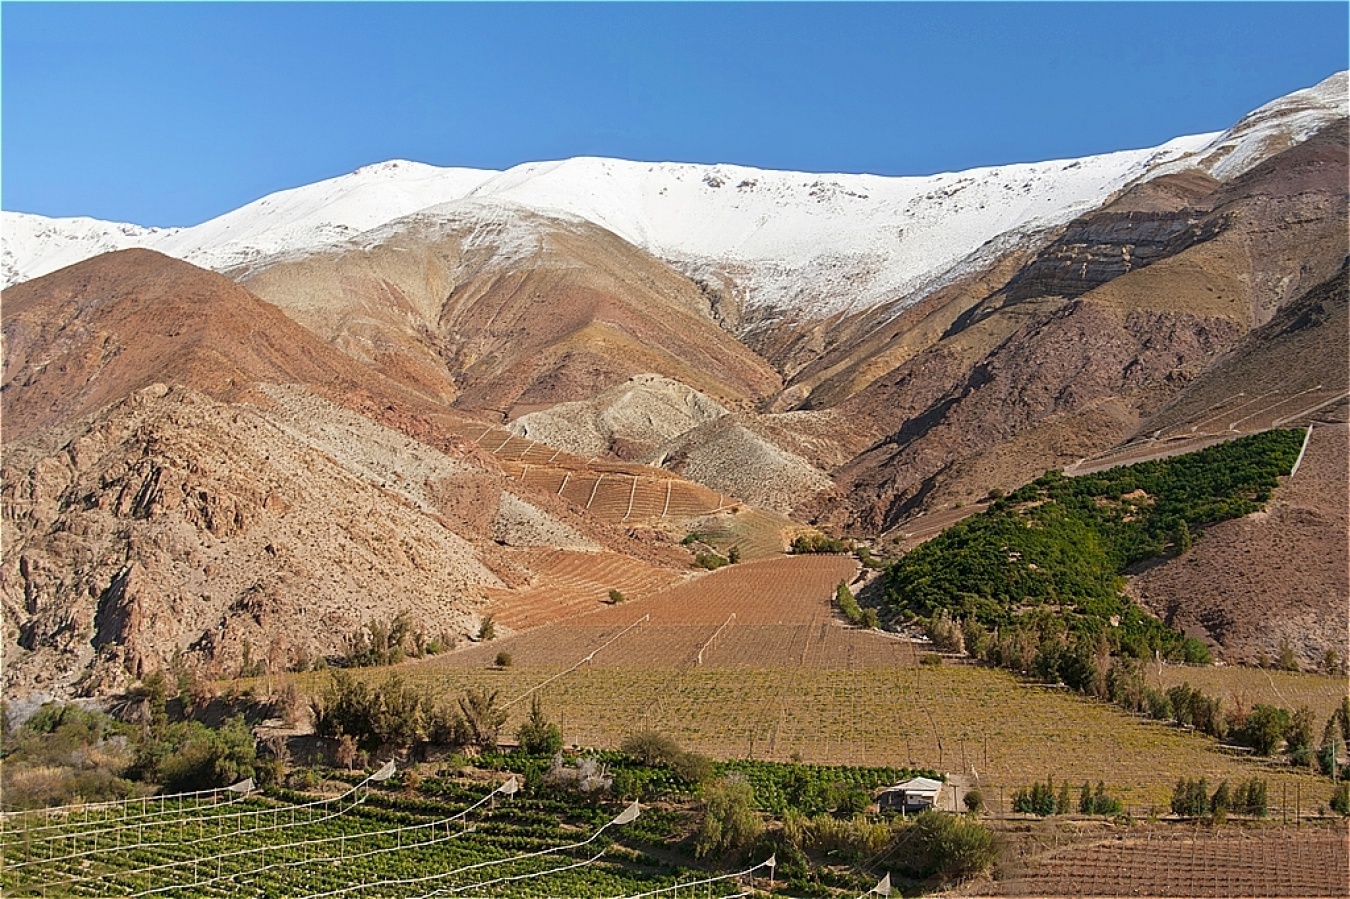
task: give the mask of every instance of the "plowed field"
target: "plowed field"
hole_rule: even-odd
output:
[[[592,553],[554,550],[539,556],[531,556],[531,565],[541,583],[525,590],[488,590],[489,612],[497,622],[514,631],[523,630],[599,609],[609,598],[610,591],[617,589],[628,599],[639,599],[653,594],[687,576],[673,570],[653,567],[632,558],[613,553]]]
[[[1213,897],[1217,899],[1244,897],[1344,897],[1350,894],[1350,863],[1345,825],[1293,828],[1153,829],[1140,833],[1130,829],[1107,839],[1072,846],[1028,860],[1024,869],[986,889],[975,889],[965,895],[1012,896],[1090,896]]]

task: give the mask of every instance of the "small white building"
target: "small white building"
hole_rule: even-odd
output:
[[[915,777],[884,789],[877,797],[878,808],[880,812],[897,811],[908,814],[936,807],[945,784],[941,781],[924,777]]]

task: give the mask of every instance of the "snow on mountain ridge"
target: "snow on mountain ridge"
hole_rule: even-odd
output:
[[[502,172],[434,166],[401,160],[378,163],[326,181],[275,193],[192,228],[159,230],[82,220],[56,220],[3,212],[3,277],[7,285],[111,249],[143,245],[209,268],[233,272],[387,233],[390,225],[422,211],[449,214],[445,204],[491,204],[585,218],[686,271],[729,276],[759,320],[775,315],[818,317],[864,308],[925,290],[959,273],[986,246],[1008,234],[1035,234],[1093,208],[1133,182],[1197,164],[1228,179],[1345,113],[1346,77],[1344,73],[1265,105],[1225,133],[1181,137],[1157,147],[1075,159],[1008,165],[926,176],[900,177],[772,171],[727,164],[649,163],[592,157],[525,163]]]
[[[1223,181],[1232,180],[1254,167],[1266,158],[1305,140],[1336,117],[1345,118],[1350,112],[1347,83],[1349,73],[1342,71],[1309,88],[1296,91],[1265,104],[1242,118],[1236,125],[1219,135],[1208,145],[1200,150],[1191,163]],[[1173,164],[1163,168],[1158,174],[1180,170],[1181,165]]]

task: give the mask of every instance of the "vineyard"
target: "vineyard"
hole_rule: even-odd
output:
[[[1138,828],[1084,841],[1071,841],[1067,847],[1048,850],[1038,846],[1035,854],[1020,860],[1005,860],[1004,876],[996,883],[967,891],[967,895],[1002,896],[1095,896],[1212,897],[1218,899],[1246,896],[1338,899],[1350,894],[1350,835],[1343,824],[1329,826],[1233,828]]]
[[[1215,741],[1058,689],[1026,683],[1003,671],[967,664],[920,665],[929,649],[896,635],[847,627],[829,606],[834,585],[855,575],[857,565],[848,557],[820,555],[741,563],[636,601],[401,668],[410,683],[450,696],[474,686],[494,691],[511,716],[502,731],[513,734],[536,694],[571,744],[614,749],[629,734],[648,728],[668,733],[689,748],[720,759],[802,759],[813,763],[905,767],[970,773],[996,808],[1006,810],[1013,790],[1051,774],[1077,782],[1102,780],[1137,814],[1166,809],[1171,790],[1180,776],[1238,781],[1258,773],[1270,779],[1272,795],[1318,797],[1331,791],[1328,781],[1284,767],[1266,769],[1218,751]],[[1168,676],[1222,674],[1224,669],[1173,667]],[[499,651],[509,652],[514,662],[505,669],[491,665]]]
[[[915,771],[944,775],[983,792],[987,809],[1007,828],[1044,826],[1009,814],[1013,790],[1050,775],[1073,784],[1103,781],[1136,821],[1167,814],[1170,791],[1180,777],[1236,782],[1258,775],[1270,782],[1270,821],[1297,821],[1316,812],[1331,793],[1326,779],[1225,754],[1210,739],[1054,688],[1026,683],[1001,670],[940,658],[928,647],[897,635],[849,627],[830,605],[836,584],[854,579],[858,565],[846,555],[807,555],[737,564],[579,617],[398,667],[404,682],[443,697],[484,687],[508,715],[501,734],[515,734],[536,698],[570,744],[597,748],[588,757],[612,776],[621,801],[537,789],[549,761],[490,753],[471,769],[458,759],[421,778],[353,775],[300,793],[276,787],[130,800],[50,811],[8,813],[3,817],[1,889],[6,896],[645,896],[741,896],[766,888],[772,871],[759,856],[712,873],[697,869],[689,853],[690,807],[658,800],[630,821],[632,795],[646,802],[693,789],[668,772],[627,769],[617,749],[632,734],[651,729],[718,761],[714,773],[748,782],[760,814],[827,813],[840,790],[866,795]],[[1128,882],[1142,895],[1335,895],[1345,868],[1342,832],[1308,825],[1295,836],[1273,825],[1211,829],[1146,824],[1017,856],[993,886],[998,895],[1109,895]],[[1149,677],[1190,680],[1216,691],[1225,681],[1257,698],[1261,681],[1280,696],[1323,706],[1339,682],[1331,678],[1164,665]],[[299,676],[301,686],[319,691],[329,676],[314,672]],[[1277,872],[1284,892],[1262,892],[1264,871]],[[351,673],[376,682],[391,672],[365,668]],[[553,562],[564,573],[578,561],[561,553]],[[841,873],[851,884],[866,872]]]
[[[1350,682],[1346,677],[1232,666],[1226,667],[1201,667],[1163,664],[1150,666],[1147,672],[1148,684],[1163,690],[1185,683],[1221,700],[1226,708],[1250,709],[1260,703],[1294,709],[1306,705],[1321,723],[1327,718],[1350,690]]]
[[[754,874],[769,874],[763,866],[732,873],[700,873],[654,857],[644,850],[668,839],[677,821],[668,813],[639,806],[528,794],[517,777],[502,777],[494,783],[474,783],[455,778],[425,778],[417,792],[391,789],[386,769],[346,785],[342,792],[322,799],[281,789],[253,790],[248,782],[230,790],[5,815],[1,883],[5,896],[285,896],[289,897],[538,896],[657,896],[689,893],[691,881],[700,881],[699,896],[741,896]]]
[[[645,598],[682,579],[684,574],[652,566],[630,557],[608,552],[596,553],[552,550],[531,552],[531,562],[540,584],[523,590],[488,589],[489,611],[497,622],[515,631],[527,629],[600,608],[600,604],[610,599],[610,590],[619,590],[624,597],[631,599]]]

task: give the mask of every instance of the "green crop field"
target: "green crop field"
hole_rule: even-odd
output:
[[[522,792],[510,797],[500,790],[505,774],[490,781],[426,778],[415,792],[355,781],[324,799],[277,789],[241,796],[225,792],[184,800],[152,799],[69,810],[8,815],[4,820],[0,890],[6,896],[176,896],[349,897],[445,895],[502,896],[624,896],[666,892],[677,883],[721,876],[707,887],[713,896],[738,893],[741,879],[685,869],[645,851],[669,837],[676,818],[657,809],[645,809],[633,822],[616,821],[627,804]]]

